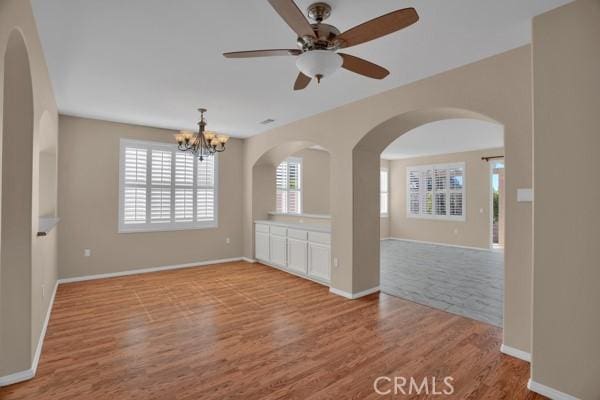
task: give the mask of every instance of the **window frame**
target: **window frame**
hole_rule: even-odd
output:
[[[390,175],[389,168],[387,167],[380,167],[380,217],[384,218],[388,218],[390,214]],[[386,173],[387,187],[387,191],[383,191],[381,187],[381,176],[384,171]],[[386,202],[387,208],[386,212],[381,211],[381,198],[384,194],[387,198]]]
[[[406,180],[405,184],[406,198],[406,218],[432,220],[440,220],[466,222],[467,204],[467,171],[465,162],[456,162],[454,163],[429,164],[410,166],[406,167]],[[412,213],[410,208],[411,204],[410,178],[411,173],[415,171],[421,172],[425,170],[432,170],[432,214],[426,214],[422,213],[421,191],[422,183],[422,178],[419,174],[419,214]],[[435,192],[435,169],[440,170],[445,170],[447,178],[446,183],[448,187],[442,192],[447,194],[459,192],[462,193],[462,215],[458,216],[450,215],[450,195],[446,199],[446,215],[437,215],[435,212]],[[458,168],[462,168],[463,185],[460,191],[450,189],[449,184],[449,170]]]
[[[171,214],[175,212],[174,208],[176,183],[174,169],[176,155],[179,151],[176,144],[166,142],[141,140],[122,138],[120,140],[119,158],[118,217],[118,233],[129,233],[162,232],[192,230],[213,229],[218,228],[219,212],[219,159],[218,154],[214,154],[214,217],[212,221],[172,222],[150,222],[149,217],[151,210],[151,190],[158,185],[152,185],[151,177],[152,171],[150,167],[152,161],[151,150],[166,151],[171,151],[171,177],[169,186],[171,190]],[[127,147],[143,148],[147,150],[146,186],[146,221],[142,224],[126,224],[124,220],[125,188],[125,151]],[[198,184],[197,176],[198,172],[198,157],[194,156],[194,181],[191,187],[194,191],[193,202],[194,219],[197,212],[197,190],[201,188]]]
[[[303,190],[304,185],[303,182],[304,172],[303,157],[287,157],[278,164],[275,169],[275,199],[276,197],[275,211],[280,215],[288,215],[295,216],[302,215],[303,210],[304,206],[304,188]],[[277,170],[283,162],[293,161],[299,165],[300,176],[299,183],[299,190],[292,190],[294,191],[299,191],[300,208],[298,212],[291,213],[290,211],[282,212],[277,210],[277,193],[280,189],[277,185]],[[286,210],[289,210],[289,194],[285,197],[287,202],[286,206]],[[289,182],[285,191],[290,193]]]

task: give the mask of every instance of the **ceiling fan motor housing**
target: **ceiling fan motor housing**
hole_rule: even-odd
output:
[[[329,4],[322,2],[318,2],[310,5],[307,10],[307,13],[310,18],[318,23],[320,23],[330,17],[332,8]]]

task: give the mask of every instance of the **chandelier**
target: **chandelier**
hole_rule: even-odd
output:
[[[204,116],[207,110],[203,108],[198,109],[201,115],[200,120],[198,123],[198,134],[190,131],[182,131],[175,135],[179,151],[188,151],[199,157],[200,161],[216,153],[225,151],[225,146],[230,136],[217,134],[216,133],[205,130],[207,122]]]

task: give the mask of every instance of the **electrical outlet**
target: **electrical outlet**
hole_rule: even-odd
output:
[[[230,239],[228,236],[226,239],[226,244],[230,244]]]
[[[84,249],[84,256],[86,257],[90,257],[91,255],[91,249]]]
[[[334,257],[333,262],[335,268],[337,268],[339,265],[339,261],[337,257]]]
[[[45,285],[43,285],[41,286],[42,292],[42,299],[45,299]]]
[[[455,228],[453,232],[455,234],[453,235],[458,235],[459,231],[458,228]]]

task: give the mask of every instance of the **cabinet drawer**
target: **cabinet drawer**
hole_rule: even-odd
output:
[[[300,230],[292,229],[288,229],[287,235],[290,238],[301,240],[307,240],[308,233],[309,232]]]
[[[270,231],[271,235],[284,236],[286,236],[287,232],[287,228],[278,226],[273,226],[272,224]]]
[[[255,232],[265,233],[269,233],[269,225],[263,224],[255,224]]]
[[[308,232],[308,239],[310,242],[326,244],[330,244],[331,240],[331,235],[328,233],[312,232]]]

